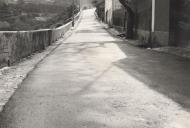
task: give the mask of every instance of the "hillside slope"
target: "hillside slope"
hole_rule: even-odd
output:
[[[0,0],[0,31],[11,31],[28,30],[32,30],[60,26],[60,25],[65,24],[72,15],[72,1],[70,0],[56,0],[52,1],[48,0],[17,0],[13,2],[13,0],[6,0],[6,3],[4,0]],[[75,9],[78,10],[78,5],[75,5]],[[76,10],[75,13],[77,12]]]

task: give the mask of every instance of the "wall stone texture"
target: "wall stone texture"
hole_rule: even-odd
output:
[[[19,60],[32,54],[33,53],[38,52],[43,50],[57,40],[63,36],[72,26],[72,22],[70,22],[58,28],[54,29],[44,29],[40,30],[24,31],[0,31],[0,68],[5,66],[10,65]],[[77,21],[79,19],[80,15],[81,14],[77,14],[75,17],[75,21]]]

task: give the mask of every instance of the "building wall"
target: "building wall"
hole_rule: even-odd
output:
[[[131,0],[130,2],[131,8],[132,8],[134,12],[135,22],[134,28],[135,38],[139,39],[141,43],[142,44],[149,45],[151,41],[152,43],[150,44],[154,47],[158,46],[162,46],[168,45],[169,39],[169,1],[171,0],[155,0],[156,4],[155,11],[155,30],[153,33],[151,32],[152,18],[152,0]],[[124,22],[124,17],[125,11],[122,6],[118,0],[112,0],[112,2],[109,1],[111,0],[106,0],[106,5],[105,5],[108,11],[111,10],[110,13],[113,16],[108,16],[109,21],[112,21],[113,25],[116,24],[116,26],[121,26],[122,28],[125,23]],[[111,8],[110,4],[112,5],[112,9],[109,8]]]
[[[136,18],[136,25],[137,29],[141,29],[149,31],[151,28],[151,10],[152,12],[151,8],[152,8],[151,0],[141,0],[137,2],[136,5],[136,9],[133,10],[135,10]]]
[[[155,11],[155,27],[154,38],[153,43],[154,43],[158,44],[162,46],[166,46],[169,45],[169,25],[170,17],[169,19],[170,15],[169,17],[170,9],[169,11],[170,7],[170,0],[157,0],[155,1],[156,6]]]
[[[150,40],[151,23],[152,6],[152,4],[151,0],[139,0],[141,1],[137,1],[135,7],[134,5],[135,17],[135,28],[134,30],[135,34],[135,38],[139,39],[140,43],[144,45],[148,44]]]
[[[153,47],[164,46],[174,46],[190,48],[190,1],[188,0],[155,0],[155,13],[152,9],[152,1],[154,0],[130,0],[135,16],[135,23],[134,28],[135,38],[140,40],[141,44],[150,45]],[[112,24],[115,28],[119,28],[122,29],[124,24],[124,12],[123,8],[118,0],[106,0],[105,6],[107,13],[108,11],[107,18],[107,23]],[[155,18],[155,20],[152,19],[152,13]]]
[[[151,5],[152,7],[151,1],[153,0],[141,0],[137,2],[135,1],[137,0],[132,0],[131,3],[131,5],[135,14],[135,26],[134,30],[135,34],[135,38],[137,38],[144,43],[148,43],[150,37],[151,21]],[[119,0],[105,0],[105,15],[106,13],[107,11],[107,15],[108,16],[104,15],[108,18],[104,21],[111,25],[122,32],[124,29],[124,27],[125,25],[127,30],[127,24],[125,20],[124,22],[124,17],[127,20],[127,16],[125,17],[125,10],[121,3],[120,4]]]
[[[105,0],[105,22],[111,26],[112,26],[113,20],[113,1],[111,0]]]
[[[120,0],[113,0],[113,25],[122,31],[124,27],[125,21],[124,23],[125,9],[124,8],[119,1]]]
[[[170,45],[174,46],[190,48],[190,1],[188,0],[171,0],[170,3],[170,36]]]
[[[117,29],[121,30],[121,31],[123,30],[124,22],[124,15],[125,11],[123,7],[120,3],[119,0],[105,0],[105,19],[104,19],[106,23],[107,23],[111,26],[113,26]]]
[[[137,2],[137,19],[136,17],[137,23],[137,28],[136,26],[137,32],[137,36],[140,40],[142,43],[150,45],[151,47],[166,46],[168,45],[169,39],[169,0],[155,0],[155,12],[156,13],[152,12],[152,0],[142,0]],[[152,13],[154,13],[155,19],[154,28],[154,32],[152,32],[152,23],[153,25],[152,17]]]

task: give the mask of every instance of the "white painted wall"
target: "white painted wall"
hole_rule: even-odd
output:
[[[113,0],[105,0],[105,22],[106,20],[108,24],[111,25],[112,25],[112,19],[113,5]]]

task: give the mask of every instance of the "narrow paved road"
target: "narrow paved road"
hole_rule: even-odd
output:
[[[129,45],[119,39],[113,37],[106,32],[95,18],[93,9],[85,11],[81,22],[72,36],[68,39],[50,55],[39,64],[35,70],[31,73],[8,103],[3,111],[0,115],[0,128],[190,128],[190,60],[174,56],[156,52],[150,50],[140,49]]]

